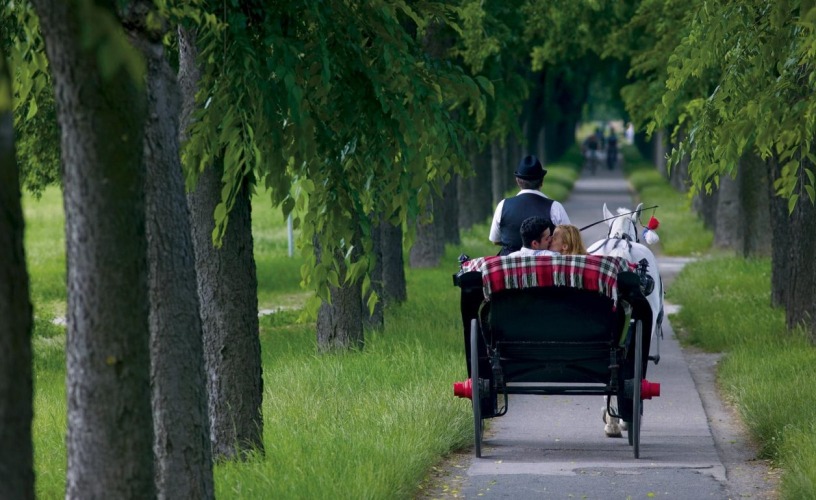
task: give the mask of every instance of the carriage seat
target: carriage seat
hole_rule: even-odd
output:
[[[566,287],[597,292],[607,297],[616,303],[618,299],[618,273],[634,270],[625,258],[593,255],[557,255],[555,256],[504,256],[482,257],[466,261],[462,265],[462,273],[477,272],[481,273],[484,298],[488,302],[493,294],[509,290],[522,290],[531,288]]]

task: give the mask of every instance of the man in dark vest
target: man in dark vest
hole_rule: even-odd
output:
[[[522,242],[520,234],[521,223],[526,219],[533,216],[540,216],[548,219],[555,225],[571,223],[564,208],[560,203],[545,196],[540,190],[546,171],[536,156],[528,155],[521,160],[515,173],[516,182],[520,190],[516,196],[502,200],[498,205],[494,214],[490,231],[489,238],[494,244],[503,246],[499,255],[506,255],[522,248]]]

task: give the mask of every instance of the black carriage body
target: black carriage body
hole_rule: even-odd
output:
[[[473,320],[477,321],[479,332],[478,342],[479,378],[484,379],[485,391],[481,404],[481,417],[488,418],[503,415],[507,408],[499,405],[499,396],[510,394],[545,394],[608,395],[631,399],[631,387],[627,390],[626,381],[633,378],[635,361],[632,343],[635,322],[640,321],[643,326],[643,351],[648,354],[650,341],[651,309],[640,289],[640,277],[634,272],[619,272],[617,282],[619,298],[617,304],[610,298],[595,291],[559,286],[506,290],[492,294],[490,301],[485,301],[481,272],[471,271],[454,275],[454,284],[461,289],[460,305],[468,376],[472,377],[471,360],[471,330]],[[632,416],[624,404],[620,416],[627,420]],[[644,377],[649,355],[643,355],[641,360]]]
[[[619,365],[622,359],[616,359],[624,350],[618,345],[627,320],[623,308],[616,309],[612,300],[595,292],[561,287],[550,287],[525,290],[508,290],[494,294],[490,302],[485,303],[480,319],[482,335],[486,345],[495,350],[502,367],[503,376],[506,383],[527,382],[585,384],[599,384],[604,386],[604,391],[610,391],[615,383],[610,377],[610,366]],[[580,391],[577,387],[569,386],[560,390],[554,387],[543,390],[555,392],[570,392],[570,388]]]
[[[558,260],[483,260],[477,270],[463,271],[454,276],[454,284],[461,288],[461,310],[470,389],[473,406],[476,456],[481,457],[482,419],[502,416],[508,411],[508,394],[556,394],[616,396],[618,402],[616,411],[607,403],[608,414],[628,422],[629,444],[633,446],[635,458],[639,458],[642,387],[649,358],[652,318],[652,311],[645,297],[642,276],[627,269],[625,260],[600,262],[601,257],[579,256]]]

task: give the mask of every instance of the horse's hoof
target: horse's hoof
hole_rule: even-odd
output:
[[[609,423],[604,426],[604,431],[607,437],[622,437],[621,426],[616,423]]]

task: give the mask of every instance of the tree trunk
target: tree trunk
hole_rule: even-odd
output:
[[[10,71],[4,53],[0,50],[0,89],[4,89],[4,95],[0,95],[0,101],[8,104],[0,110],[0,302],[0,444],[0,498],[34,499],[34,481],[32,435],[33,397],[31,336],[32,332],[32,307],[30,302],[29,285],[23,242],[24,227],[18,169],[15,152]]]
[[[363,315],[361,285],[360,281],[349,283],[345,282],[346,272],[344,261],[339,257],[340,266],[339,287],[329,286],[331,303],[323,302],[318,310],[317,323],[317,340],[319,352],[326,352],[334,350],[361,349],[364,347],[364,332],[362,326],[362,319]],[[315,251],[317,255],[317,261],[321,262],[321,247],[315,238]],[[359,256],[359,245],[355,243],[351,258],[354,262]]]
[[[373,329],[381,329],[384,325],[383,302],[383,256],[381,223],[371,226],[372,249],[370,258],[374,260],[370,272],[370,284],[371,288],[368,294],[363,297],[363,316],[366,326]],[[368,304],[373,292],[376,294],[378,299],[372,312]]]
[[[742,238],[742,229],[740,225],[740,200],[739,185],[738,181],[726,173],[720,177],[716,208],[714,238],[714,246],[722,248],[737,248]]]
[[[242,459],[247,451],[264,451],[262,409],[263,385],[258,321],[257,278],[253,250],[249,181],[245,180],[236,197],[220,249],[213,247],[214,211],[221,198],[223,166],[222,160],[204,169],[187,201],[190,207],[204,343],[204,353],[209,402],[210,437],[214,459],[231,458],[238,454]],[[195,66],[195,40],[192,33],[180,29],[180,83],[183,101],[181,130],[185,130],[195,104],[194,98],[198,80],[198,72]]]
[[[507,176],[504,150],[501,146],[499,140],[494,140],[491,144],[491,181],[492,203],[494,207],[504,198],[505,190],[505,181]]]
[[[244,180],[231,211],[221,248],[215,248],[212,241],[215,208],[221,200],[223,165],[223,159],[203,170],[188,200],[193,224],[193,235],[204,338],[205,363],[207,374],[209,401],[210,435],[215,459],[231,458],[238,454],[242,459],[245,452],[253,450],[263,451],[263,437],[262,402],[263,388],[258,317],[257,282],[251,227],[251,211],[249,180]]]
[[[659,129],[653,133],[653,146],[652,161],[658,170],[665,175],[667,171],[666,152],[666,135],[664,129]]]
[[[500,179],[494,179],[501,187],[501,191],[502,195],[491,208],[495,208],[496,204],[506,195],[508,190],[512,188],[511,183],[514,178],[513,173],[517,164],[522,157],[519,145],[515,135],[512,134],[506,138],[506,146],[504,150],[502,158],[503,164],[499,173]]]
[[[442,222],[441,230],[443,241],[443,252],[445,243],[456,245],[461,243],[460,232],[458,222],[458,210],[457,193],[458,175],[453,175],[451,179],[442,189],[442,197],[440,203],[434,205],[442,211],[436,210],[435,217]]]
[[[492,216],[495,206],[489,202],[492,200],[491,171],[492,153],[490,148],[486,148],[475,157],[473,165],[475,172],[475,177],[470,178],[471,181],[467,187],[468,191],[465,195],[470,198],[468,203],[470,212],[469,217],[473,219],[473,224],[482,224],[488,222]],[[508,182],[514,182],[514,178],[512,172],[515,168],[515,162],[513,168],[507,176],[510,180]],[[488,235],[485,235],[486,240]]]
[[[706,228],[713,231],[716,229],[716,213],[718,194],[715,186],[710,194],[708,194],[703,191],[699,192],[692,200],[692,207],[701,217]]]
[[[776,194],[773,187],[773,183],[781,175],[781,167],[775,157],[769,160],[767,186],[770,202],[771,236],[772,243],[771,254],[771,304],[775,307],[787,307],[790,291],[790,281],[793,269],[791,255],[793,245],[791,237],[795,234],[791,227],[791,220],[787,207],[787,201]]]
[[[166,61],[161,36],[153,36],[143,24],[151,5],[141,1],[140,8],[131,10],[128,23],[147,62],[148,121],[145,133],[146,207],[149,272],[152,401],[154,414],[156,485],[159,498],[213,498],[213,476],[201,327],[189,211],[186,203],[178,140],[180,104],[180,96],[176,78]]]
[[[789,329],[802,324],[809,333],[812,342],[816,342],[816,308],[813,298],[816,294],[816,261],[813,257],[816,252],[816,209],[800,185],[800,197],[791,215],[790,232],[794,238],[778,241],[787,241],[789,246],[791,271],[789,275],[789,292],[786,310],[786,321]],[[813,165],[803,159],[800,168],[807,168],[812,169]]]
[[[478,180],[477,166],[479,155],[474,145],[469,155],[469,157],[473,172],[466,177],[458,176],[457,196],[459,208],[458,213],[458,226],[463,230],[470,229],[474,224],[478,223],[478,207],[479,201],[476,195],[478,191]]]
[[[770,166],[757,155],[749,152],[741,158],[739,167],[738,180],[740,184],[740,201],[741,211],[739,215],[741,219],[742,237],[741,246],[738,250],[746,257],[771,256],[771,245],[770,202],[767,181]]]
[[[143,133],[145,114],[144,92],[122,65],[114,74],[104,76],[97,64],[97,46],[89,45],[85,36],[88,7],[98,14],[115,20],[115,13],[96,4],[74,1],[59,2],[35,0],[55,89],[58,119],[61,129],[68,294],[66,355],[68,412],[66,498],[154,498],[153,427],[151,408],[147,276],[144,184]]]
[[[424,215],[417,225],[415,241],[410,250],[409,263],[412,268],[419,268],[436,267],[440,263],[444,250],[444,239],[441,222],[437,219],[445,212],[439,207],[443,204],[440,195],[432,193],[428,199]]]
[[[407,298],[407,290],[404,266],[403,239],[403,233],[401,224],[395,225],[385,219],[380,225],[381,237],[381,244],[383,287],[383,293],[382,297],[385,305],[405,302]]]
[[[684,193],[688,192],[689,188],[689,176],[688,167],[690,159],[688,155],[685,155],[677,164],[667,171],[668,166],[661,171],[669,180],[670,184],[678,191]],[[678,132],[678,142],[682,142],[686,140],[685,127]],[[677,144],[672,145],[677,147]]]

